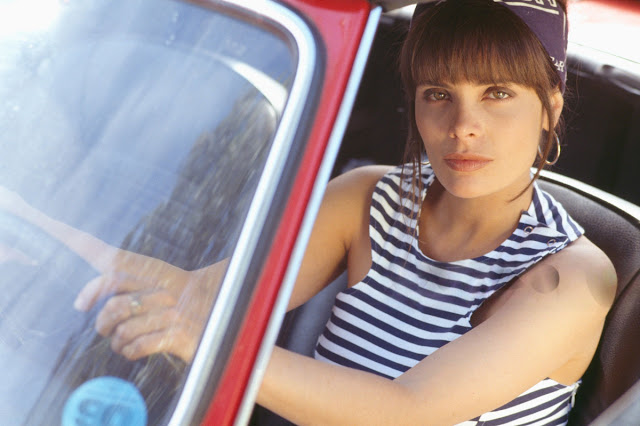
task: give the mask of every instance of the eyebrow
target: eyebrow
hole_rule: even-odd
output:
[[[509,87],[515,85],[521,85],[513,81],[505,80],[504,81],[470,82],[468,83],[480,86],[486,86],[487,88],[496,87]],[[451,89],[456,83],[450,83],[430,81],[424,81],[416,84],[416,88],[423,86],[432,86],[441,87],[447,89]]]
[[[451,88],[453,84],[449,83],[430,81],[424,81],[416,84],[416,88],[423,86],[434,86],[441,87],[447,89]]]

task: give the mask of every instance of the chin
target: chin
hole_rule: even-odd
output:
[[[471,176],[466,176],[462,178],[449,177],[442,180],[439,180],[441,184],[447,192],[455,197],[465,199],[470,199],[479,198],[490,194],[491,192],[486,184],[481,179],[477,179]]]
[[[502,194],[509,199],[517,197],[519,193],[525,189],[530,182],[530,168],[524,166],[519,168],[515,164],[507,169],[501,168],[486,168],[467,173],[453,171],[445,165],[439,166],[437,171],[434,166],[434,171],[439,182],[446,191],[453,196],[462,199],[475,199],[489,196]],[[515,172],[521,168],[526,171],[522,173],[517,172]]]

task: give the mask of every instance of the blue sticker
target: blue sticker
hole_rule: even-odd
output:
[[[104,376],[87,381],[74,391],[65,404],[62,417],[62,426],[147,426],[147,411],[145,402],[139,391],[132,383],[116,377]]]

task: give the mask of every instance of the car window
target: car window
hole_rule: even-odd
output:
[[[0,384],[0,411],[5,424],[45,424],[56,418],[73,419],[81,424],[97,424],[98,419],[146,419],[150,425],[164,422],[175,404],[189,368],[178,358],[161,354],[133,363],[111,353],[108,340],[98,335],[93,328],[100,305],[87,313],[73,310],[73,302],[80,289],[103,273],[53,233],[13,211],[17,201],[26,203],[46,219],[69,227],[75,236],[89,235],[111,246],[167,262],[190,272],[232,256],[268,159],[295,75],[295,53],[283,34],[242,10],[211,9],[172,0],[101,0],[57,2],[13,0],[0,3],[0,200],[0,355],[3,380]],[[116,388],[124,391],[125,403],[114,398]],[[144,413],[139,412],[137,398],[142,398]]]

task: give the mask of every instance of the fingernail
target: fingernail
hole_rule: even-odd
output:
[[[86,301],[84,299],[81,295],[78,295],[74,301],[73,305],[74,309],[78,310],[79,311],[87,311],[88,309],[86,305]]]

